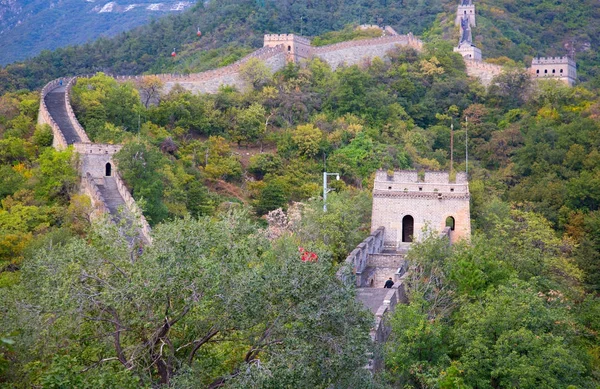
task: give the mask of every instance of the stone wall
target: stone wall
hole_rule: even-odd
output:
[[[434,233],[441,233],[446,227],[446,220],[451,216],[454,220],[455,229],[450,232],[450,242],[454,243],[461,239],[469,239],[471,231],[470,222],[470,196],[468,188],[466,173],[456,173],[456,178],[454,182],[450,181],[448,173],[442,172],[425,172],[422,181],[416,171],[404,171],[396,172],[390,176],[384,171],[377,171],[375,180],[373,194],[372,227],[373,232],[381,227],[385,228],[384,245],[389,247],[398,248],[403,243],[403,219],[410,215],[413,219],[413,234],[415,242],[425,238],[424,230],[429,229]]]
[[[412,47],[419,51],[422,50],[423,42],[416,38],[411,34],[406,35],[399,35],[385,36],[378,38],[349,41],[334,44],[320,47],[314,47],[312,51],[313,57],[317,57],[326,62],[335,70],[338,66],[359,64],[377,57],[384,58],[388,51],[398,46]]]
[[[96,218],[109,212],[106,202],[95,182],[94,178],[88,173],[82,176],[81,183],[81,192],[89,196],[91,200],[94,211],[92,214],[92,218]]]
[[[338,278],[347,283],[351,282],[356,284],[359,287],[367,282],[367,277],[364,273],[367,267],[368,259],[370,254],[376,254],[382,252],[383,246],[384,228],[378,228],[373,231],[370,236],[361,242],[348,256],[345,260],[344,265],[337,274]]]
[[[479,78],[482,84],[486,87],[490,85],[493,78],[501,73],[503,69],[502,66],[497,65],[483,62],[465,59],[466,70],[468,75],[472,77]]]
[[[174,86],[178,84],[187,90],[197,93],[216,93],[221,86],[230,85],[242,90],[248,86],[241,78],[239,72],[242,65],[252,58],[256,58],[264,62],[272,72],[282,69],[286,63],[286,54],[283,45],[275,47],[264,47],[252,53],[238,61],[230,65],[220,68],[200,73],[186,74],[159,74],[155,75],[163,81],[164,85],[163,92],[168,93]],[[136,81],[141,80],[146,76],[113,76],[119,81]]]
[[[91,142],[82,126],[78,121],[73,111],[70,99],[70,95],[72,88],[76,81],[78,77],[72,77],[67,83],[65,89],[65,103],[69,120],[80,138],[82,143],[91,143]]]
[[[139,221],[139,226],[142,237],[146,240],[147,243],[152,244],[152,239],[150,233],[151,229],[141,210],[137,205],[123,181],[118,173],[115,173],[115,180],[117,184],[117,188],[127,207],[128,211],[135,215],[137,220]]]
[[[550,78],[559,80],[571,86],[575,84],[577,76],[576,64],[574,60],[568,57],[542,57],[532,59],[532,65],[530,69],[530,73],[534,79],[545,79]]]
[[[69,147],[65,138],[57,124],[54,120],[49,113],[45,102],[45,98],[48,93],[57,88],[61,86],[60,83],[61,79],[57,79],[52,81],[45,85],[41,92],[40,106],[38,116],[38,124],[47,124],[51,127],[53,135],[53,141],[52,145],[55,149],[59,150],[63,150]]]
[[[112,156],[122,148],[122,145],[99,144],[87,143],[77,143],[73,145],[76,152],[80,153],[80,172],[83,177],[88,173],[95,179],[102,179],[105,175],[106,164],[110,163],[113,171],[116,170],[115,164],[112,160]]]

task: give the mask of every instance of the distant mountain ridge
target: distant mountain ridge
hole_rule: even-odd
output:
[[[95,0],[53,0],[49,2],[44,0],[0,0],[0,65],[35,56],[43,50],[51,50],[68,45],[81,44],[96,39],[101,36],[110,37],[148,22],[152,19],[171,13],[179,13],[194,5],[193,1],[121,0],[117,1]]]
[[[101,38],[92,43],[45,52],[35,58],[0,69],[0,91],[23,88],[38,88],[50,80],[58,77],[99,72],[126,75],[149,73],[184,73],[197,72],[227,65],[262,45],[264,33],[293,33],[311,37],[342,28],[349,24],[369,24],[390,25],[402,35],[411,32],[425,40],[443,39],[452,44],[458,39],[458,28],[454,26],[458,0],[430,0],[417,2],[377,0],[366,3],[360,0],[342,0],[335,2],[324,0],[217,0],[197,3],[184,12],[177,12],[109,39]],[[596,0],[568,0],[558,3],[547,0],[534,0],[518,4],[511,0],[477,0],[478,25],[473,32],[474,44],[485,50],[484,58],[497,58],[500,64],[512,60],[527,65],[534,56],[564,56],[571,50],[577,58],[579,79],[585,82],[595,80],[600,86],[600,57],[597,50],[600,45],[600,3]],[[126,20],[138,7],[124,13],[124,1],[106,7],[112,12],[96,13],[95,16]],[[106,2],[87,3],[83,0],[60,0],[90,7],[106,6]],[[36,27],[33,32],[49,37],[50,31]],[[199,26],[203,37],[197,37],[196,30]],[[177,53],[176,57],[171,56],[174,47]]]

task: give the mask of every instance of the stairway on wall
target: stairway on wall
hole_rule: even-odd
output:
[[[45,96],[45,102],[49,113],[59,127],[66,140],[69,145],[80,142],[82,142],[71,122],[69,119],[65,102],[65,86],[61,86],[53,90]]]
[[[118,190],[115,178],[111,176],[106,176],[108,177],[104,177],[104,185],[97,184],[98,188],[104,199],[112,217],[117,223],[120,219],[121,212],[126,209],[126,205],[124,200]]]

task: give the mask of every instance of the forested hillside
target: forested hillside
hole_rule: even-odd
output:
[[[375,59],[368,67],[343,67],[333,71],[317,59],[300,68],[291,64],[272,76],[257,62],[246,76],[253,88],[247,92],[224,87],[215,95],[193,95],[178,87],[158,97],[158,105],[143,104],[134,84],[120,84],[102,74],[79,80],[72,93],[76,112],[93,141],[125,144],[115,157],[121,173],[155,230],[154,247],[142,250],[126,246],[107,223],[91,224],[89,201],[76,194],[73,154],[50,150],[47,127],[34,128],[35,94],[4,94],[1,149],[3,193],[0,227],[2,254],[2,337],[0,366],[5,387],[55,387],[60,382],[70,387],[147,387],[161,383],[173,387],[322,387],[483,388],[596,387],[600,381],[598,322],[600,278],[599,192],[600,101],[595,91],[550,81],[534,83],[518,68],[500,75],[488,90],[465,74],[463,60],[446,41],[427,44],[422,54],[408,48],[390,52],[390,63]],[[467,138],[474,235],[471,245],[448,246],[433,238],[415,247],[410,256],[415,267],[408,292],[412,304],[399,308],[392,321],[392,336],[382,352],[386,369],[373,377],[356,373],[367,362],[369,315],[354,304],[351,290],[340,288],[333,275],[337,265],[369,230],[370,189],[376,169],[449,170],[450,124],[455,124],[455,149],[463,150]],[[341,173],[342,180],[335,183],[327,214],[319,200],[321,173],[326,163],[327,170]],[[277,230],[264,231],[252,219],[280,207],[290,212],[277,217]],[[136,87],[159,90],[161,81],[150,78]],[[454,152],[455,169],[466,169],[463,151]],[[315,252],[316,262],[305,260],[305,251]]]
[[[463,58],[452,50],[454,3],[375,5],[300,3],[239,2],[199,5],[187,14],[158,21],[113,40],[106,39],[84,46],[59,50],[2,70],[6,88],[34,87],[65,72],[194,70],[229,62],[261,44],[263,32],[300,31],[313,36],[356,20],[384,18],[400,32],[412,30],[426,37],[423,52],[401,47],[363,66],[341,67],[334,71],[317,58],[300,67],[290,64],[274,75],[258,60],[240,69],[250,90],[223,87],[214,95],[196,95],[175,86],[167,94],[156,76],[134,83],[120,83],[103,73],[79,79],[71,94],[76,115],[93,141],[125,145],[114,157],[123,178],[153,228],[153,246],[142,248],[123,239],[108,220],[91,221],[92,203],[78,191],[77,154],[52,149],[52,130],[35,124],[39,102],[38,93],[25,90],[5,92],[0,98],[0,388],[257,388],[431,388],[480,389],[597,388],[600,384],[600,103],[595,75],[595,4],[534,1],[522,5],[503,1],[479,3],[482,16],[476,35],[498,62],[522,61],[529,55],[559,53],[572,38],[588,43],[578,48],[585,82],[572,89],[554,80],[534,82],[520,66],[510,66],[486,88],[466,75]],[[345,256],[369,233],[372,183],[376,169],[449,170],[451,136],[454,140],[454,170],[467,170],[464,148],[468,149],[473,238],[451,247],[434,237],[412,247],[408,257],[412,264],[407,292],[411,304],[399,306],[391,319],[391,340],[375,349],[368,338],[373,316],[354,300],[354,289],[343,285],[334,276]],[[324,213],[320,187],[323,171],[340,172]],[[370,355],[381,356],[384,370],[371,376],[363,369]],[[356,35],[349,28],[317,37],[319,43]],[[555,38],[541,39],[552,26]],[[169,58],[174,45],[181,55]],[[204,34],[196,37],[198,19]]]
[[[10,65],[0,71],[0,89],[7,90],[40,88],[47,81],[61,76],[94,73],[98,71],[119,74],[140,74],[144,72],[195,72],[225,65],[234,61],[246,53],[261,46],[264,33],[301,33],[307,36],[316,36],[328,31],[339,30],[350,23],[389,24],[400,33],[412,33],[430,38],[438,36],[454,39],[459,32],[454,29],[455,1],[437,0],[418,2],[378,0],[367,4],[354,0],[333,3],[300,1],[291,3],[286,1],[223,0],[197,4],[193,9],[176,16],[169,16],[111,39],[102,38],[93,43],[46,52],[21,64]],[[476,41],[488,58],[505,57],[528,64],[532,56],[563,55],[569,52],[569,45],[574,44],[580,66],[579,73],[583,81],[596,79],[596,71],[600,4],[592,0],[555,3],[547,0],[537,0],[526,3],[517,3],[507,0],[494,1],[485,0],[477,2],[479,26],[474,32]],[[175,59],[169,57],[174,48],[181,54]],[[197,26],[203,31],[200,40],[196,35]]]

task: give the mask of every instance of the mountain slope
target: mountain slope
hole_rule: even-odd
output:
[[[0,65],[31,57],[47,49],[51,50],[68,45],[84,43],[102,36],[113,36],[120,32],[128,30],[171,12],[180,12],[192,6],[192,2],[172,0],[160,3],[149,0],[123,0],[118,2],[105,0],[61,0],[49,2],[40,0],[1,0],[0,5]]]
[[[263,33],[301,33],[310,37],[340,28],[349,23],[372,23],[389,24],[400,33],[412,32],[428,39],[438,37],[454,40],[459,30],[453,25],[457,2],[446,0],[425,0],[417,2],[379,0],[301,1],[277,0],[223,0],[218,2],[199,3],[186,12],[156,20],[110,39],[102,38],[93,43],[46,52],[21,64],[11,65],[0,71],[0,85],[1,89],[37,88],[50,79],[66,75],[90,73],[100,71],[119,74],[136,74],[147,72],[196,71],[230,62],[249,50],[262,46]],[[566,55],[565,43],[573,42],[579,63],[581,80],[589,80],[597,76],[595,66],[599,61],[597,52],[600,34],[600,3],[590,0],[570,0],[556,4],[547,0],[531,0],[525,3],[517,3],[513,0],[476,0],[479,26],[475,29],[475,39],[487,58],[504,56],[526,63],[534,55]],[[179,56],[174,59],[170,56],[173,48],[197,59],[191,60]],[[200,39],[196,35],[197,25],[204,33]],[[197,62],[188,69],[181,64]]]

